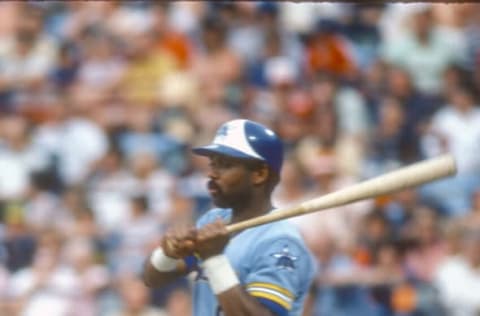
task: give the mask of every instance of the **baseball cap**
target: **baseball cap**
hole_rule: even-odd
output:
[[[208,156],[214,154],[220,154],[238,158],[258,160],[263,161],[273,170],[279,174],[283,161],[283,144],[279,137],[270,129],[256,122],[244,119],[236,119],[225,123],[218,128],[215,138],[211,144],[201,147],[194,148],[193,152],[199,155]]]

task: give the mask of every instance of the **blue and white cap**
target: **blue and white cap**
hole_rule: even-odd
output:
[[[283,143],[273,131],[258,123],[249,120],[241,119],[237,119],[225,123],[218,129],[212,144],[206,146],[194,148],[193,152],[200,155],[208,156],[214,154],[220,154],[237,158],[252,159],[263,161],[273,170],[279,174],[283,161]]]

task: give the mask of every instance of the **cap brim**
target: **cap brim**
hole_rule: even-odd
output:
[[[204,156],[209,156],[217,154],[222,155],[244,159],[261,160],[263,160],[256,157],[253,157],[240,151],[230,147],[223,145],[213,144],[205,146],[193,148],[192,151],[196,154]]]

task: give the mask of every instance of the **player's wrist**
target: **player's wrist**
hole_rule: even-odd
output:
[[[232,288],[240,283],[238,278],[227,257],[222,254],[218,255],[212,256],[203,261],[202,265],[205,273],[209,280],[210,285],[215,295],[220,294]]]
[[[182,260],[174,258],[173,258],[167,255],[164,251],[162,247],[159,247],[155,249],[150,257],[150,262],[151,264],[157,271],[162,272],[172,272],[176,270],[178,263]]]

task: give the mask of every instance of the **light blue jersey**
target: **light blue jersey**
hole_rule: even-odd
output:
[[[301,316],[304,302],[315,273],[315,265],[312,257],[296,228],[287,221],[280,221],[275,223],[267,224],[246,230],[232,237],[224,252],[237,274],[241,283],[249,293],[276,315]],[[211,290],[208,282],[201,270],[197,268],[194,289],[194,316],[218,316],[222,314],[215,296]],[[221,218],[228,223],[231,218],[231,209],[216,209],[210,211],[198,220],[197,228]],[[190,264],[194,264],[191,257]]]

